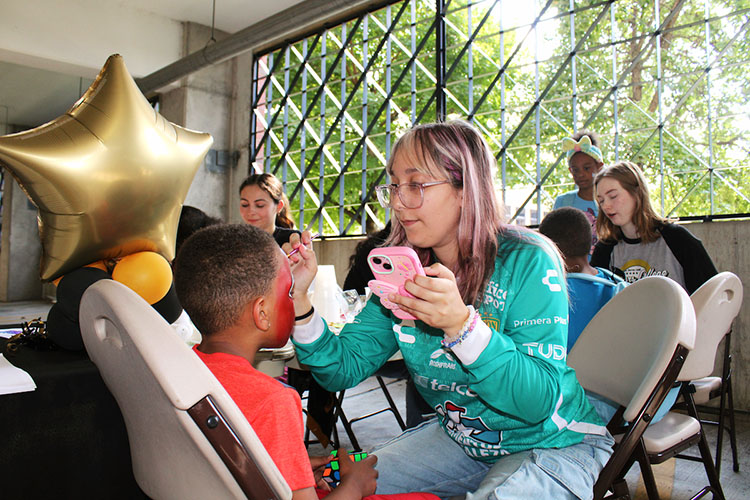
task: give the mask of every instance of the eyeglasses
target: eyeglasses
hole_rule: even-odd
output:
[[[421,207],[424,201],[424,188],[449,183],[449,180],[424,183],[409,183],[380,185],[375,188],[377,194],[378,200],[382,207],[387,208],[392,205],[394,198],[394,193],[397,193],[399,199],[405,208],[415,209]]]

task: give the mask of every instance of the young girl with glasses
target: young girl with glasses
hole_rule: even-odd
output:
[[[392,209],[392,231],[385,245],[411,246],[421,258],[427,276],[418,276],[404,285],[413,298],[394,294],[387,297],[419,320],[399,320],[373,296],[355,321],[335,336],[311,307],[306,291],[318,268],[308,232],[291,239],[289,248],[301,248],[291,259],[296,282],[293,298],[297,316],[293,336],[300,361],[308,365],[322,384],[331,390],[351,388],[371,375],[399,349],[422,397],[435,409],[436,417],[405,432],[376,451],[380,481],[376,492],[423,491],[446,497],[461,495],[506,498],[591,498],[594,482],[612,452],[613,441],[565,361],[568,305],[561,259],[547,239],[535,233],[503,224],[493,185],[494,157],[482,138],[470,124],[456,121],[414,127],[397,141],[387,166],[392,184],[379,189],[380,200]]]

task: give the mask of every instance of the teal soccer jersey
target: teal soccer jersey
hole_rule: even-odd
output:
[[[442,427],[464,450],[466,454],[482,461],[493,462],[503,455],[533,448],[565,447],[581,441],[585,433],[602,434],[606,431],[566,362],[568,303],[561,262],[547,242],[533,232],[512,233],[500,238],[496,265],[478,309],[482,320],[467,339],[449,351],[441,345],[443,332],[421,322],[396,319],[374,296],[353,323],[345,326],[338,337],[326,329],[321,336],[309,343],[295,343],[300,361],[310,366],[319,382],[331,391],[352,387],[372,374],[399,349],[420,393],[436,411]]]

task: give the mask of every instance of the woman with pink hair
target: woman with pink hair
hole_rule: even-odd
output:
[[[331,332],[307,299],[307,289],[318,268],[309,233],[291,237],[289,248],[301,249],[291,259],[296,283],[293,294],[296,317],[293,339],[299,358],[330,391],[350,388],[369,377],[399,349],[421,395],[435,409],[436,417],[404,433],[377,450],[379,478],[377,493],[424,491],[443,497],[464,495],[468,497],[584,499],[592,497],[594,482],[611,454],[613,441],[565,360],[568,306],[562,263],[552,244],[539,234],[503,224],[493,182],[495,159],[481,135],[467,122],[457,121],[416,126],[396,142],[386,168],[392,183],[377,188],[380,204],[392,209],[392,231],[385,245],[411,246],[419,256],[427,274],[406,282],[405,289],[411,296],[391,294],[386,298],[418,319],[401,321],[374,295],[353,323],[346,325],[338,336]]]

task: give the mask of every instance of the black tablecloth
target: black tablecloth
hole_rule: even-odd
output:
[[[96,367],[83,352],[54,351],[38,352],[22,345],[14,354],[5,350],[6,340],[0,338],[0,350],[11,363],[29,373],[37,385],[37,391],[0,396],[0,497],[7,499],[77,498],[116,499],[145,498],[133,476],[126,429],[116,401],[106,387]]]

